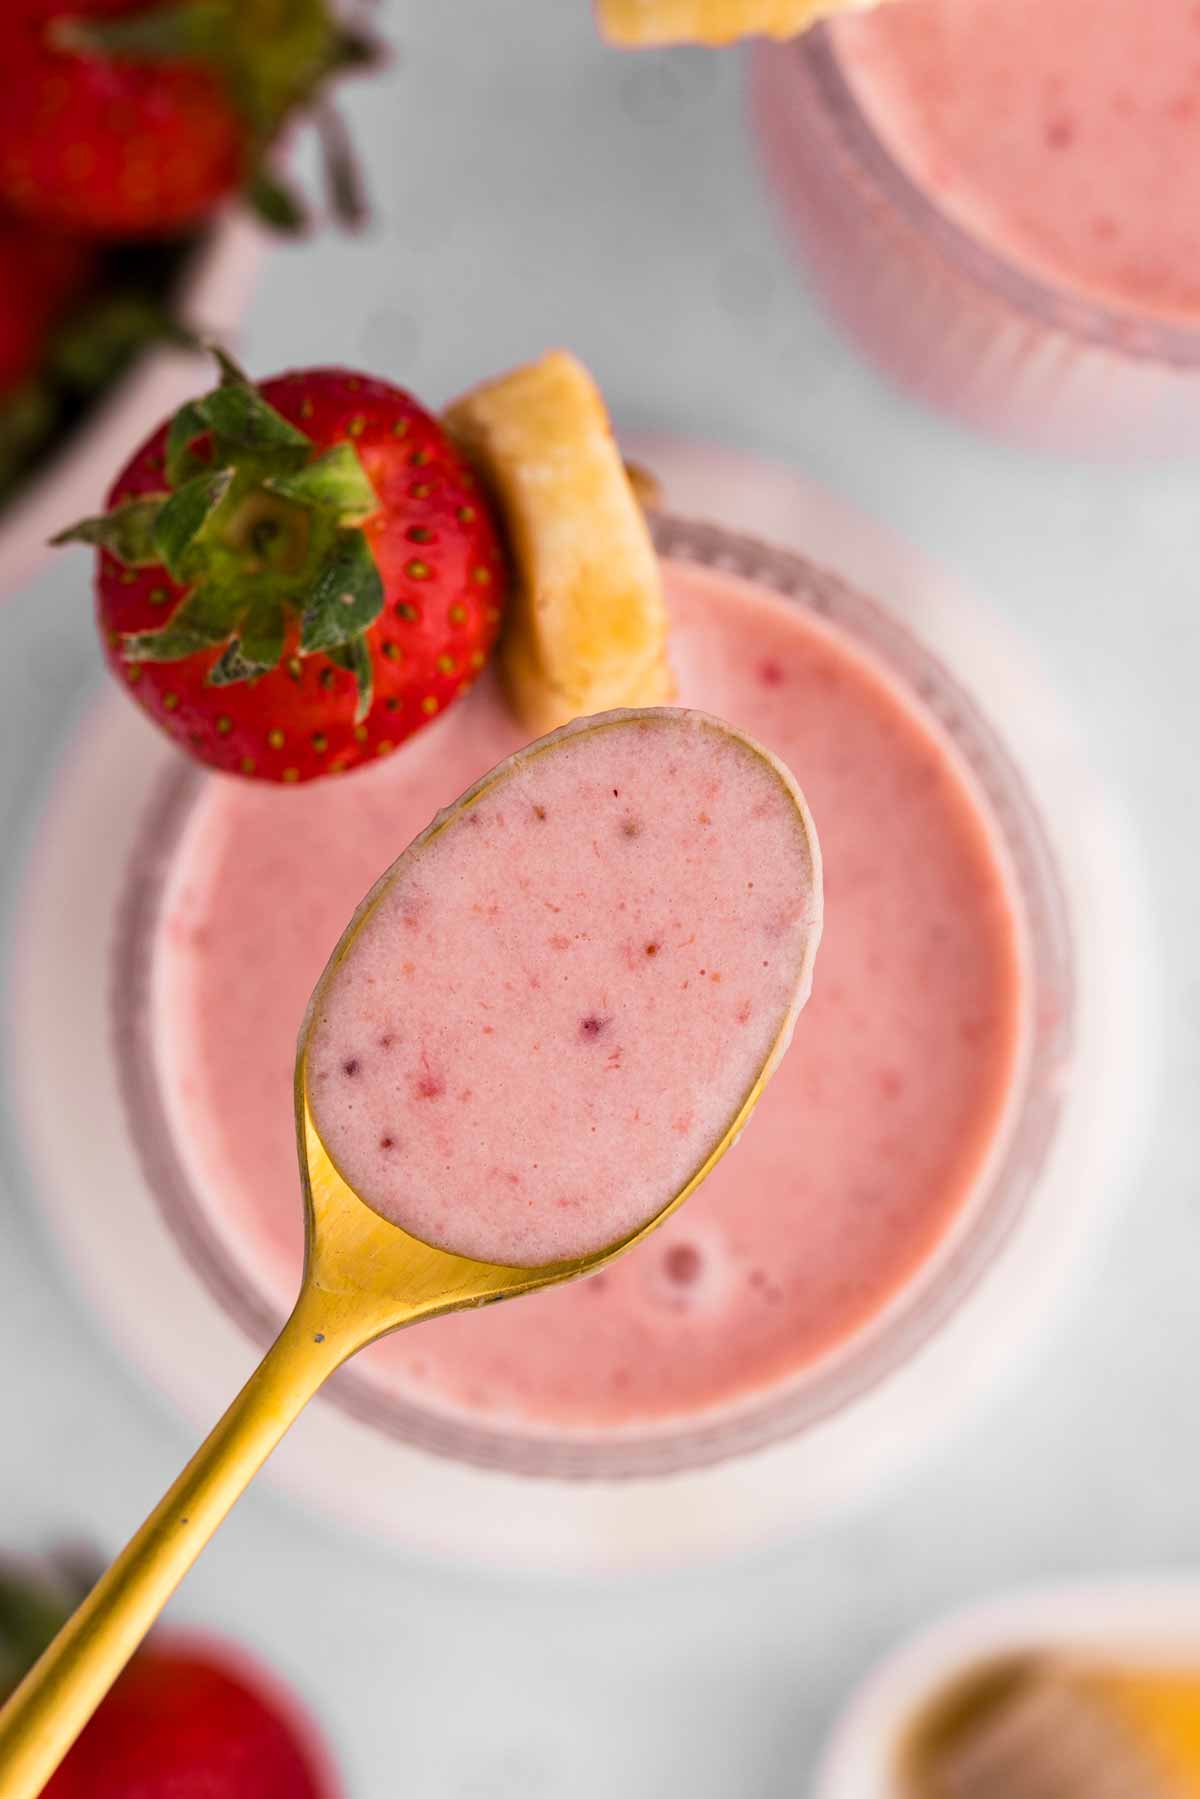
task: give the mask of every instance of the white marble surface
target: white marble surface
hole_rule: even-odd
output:
[[[1151,1129],[1099,1274],[1042,1353],[885,1497],[764,1558],[608,1587],[456,1572],[343,1536],[265,1491],[247,1498],[176,1603],[177,1615],[225,1627],[266,1652],[313,1700],[343,1762],[351,1799],[477,1799],[550,1794],[766,1799],[805,1792],[825,1731],[848,1688],[903,1632],[976,1595],[1044,1577],[1191,1566],[1200,1547],[1200,1441],[1195,1430],[1195,1369],[1200,1363],[1200,1185],[1195,1095],[1200,1069],[1200,855],[1196,792],[1200,771],[1200,466],[1108,470],[1036,459],[968,437],[885,390],[815,312],[776,232],[743,123],[740,60],[692,53],[623,61],[594,40],[584,0],[459,0],[382,11],[402,53],[387,80],[347,100],[379,203],[373,235],[278,253],[267,267],[242,343],[255,370],[326,359],[360,361],[407,382],[431,401],[551,341],[571,342],[595,367],[624,426],[706,436],[790,461],[934,556],[1020,634],[1088,736],[1097,777],[1130,813],[1153,900],[1152,930],[1170,969],[1165,1067]],[[10,1118],[0,1140],[0,1235],[8,1357],[0,1383],[0,1539],[16,1550],[86,1533],[112,1545],[135,1524],[189,1449],[191,1433],[131,1376],[69,1293],[40,1228]],[[0,896],[5,918],[56,751],[99,679],[81,557],[64,556],[5,604],[0,687]]]

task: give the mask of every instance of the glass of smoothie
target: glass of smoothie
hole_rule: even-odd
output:
[[[1195,145],[1200,113],[1200,14],[1189,0],[970,0],[896,0],[876,10],[848,15],[793,42],[759,49],[752,64],[753,113],[773,186],[820,295],[856,341],[891,377],[930,403],[978,425],[1043,447],[1095,454],[1194,452],[1200,444],[1200,167]]]
[[[1038,816],[1004,748],[950,673],[881,606],[805,561],[720,528],[658,518],[679,703],[713,712],[753,734],[797,772],[818,823],[826,869],[826,927],[813,993],[794,1041],[749,1131],[680,1216],[626,1260],[572,1289],[426,1324],[375,1345],[332,1383],[331,1397],[363,1420],[409,1443],[484,1466],[549,1477],[650,1475],[704,1465],[793,1435],[845,1408],[913,1354],[979,1283],[1027,1205],[1056,1122],[1072,1040],[1072,964],[1062,896]],[[126,1112],[147,1178],[185,1256],[249,1335],[269,1339],[290,1305],[304,1235],[290,1104],[295,1035],[307,996],[357,899],[434,812],[524,740],[490,671],[464,699],[388,761],[338,780],[274,789],[172,764],[147,813],[128,873],[112,983]]]

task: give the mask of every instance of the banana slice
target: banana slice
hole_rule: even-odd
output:
[[[663,704],[675,696],[667,655],[668,624],[658,560],[643,515],[616,446],[603,398],[588,371],[568,352],[557,351],[470,391],[447,409],[444,423],[493,493],[502,514],[515,566],[515,586],[499,651],[500,669],[514,710],[529,732],[540,736],[575,717],[618,708]]]
[[[877,0],[595,0],[601,33],[613,44],[630,47],[691,43],[718,46],[749,35],[761,35],[781,39],[794,36],[814,23],[837,12],[866,8]]]

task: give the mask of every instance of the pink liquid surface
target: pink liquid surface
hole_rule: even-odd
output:
[[[745,1135],[681,1212],[627,1258],[583,1283],[404,1332],[366,1351],[359,1368],[406,1397],[501,1425],[588,1431],[643,1428],[752,1399],[800,1371],[869,1322],[925,1262],[966,1204],[1005,1112],[1024,1027],[1024,995],[1013,899],[988,825],[941,737],[871,659],[809,614],[733,577],[668,565],[673,654],[682,702],[728,719],[760,740],[798,775],[819,826],[825,874],[825,926],[812,995],[792,1045]],[[433,813],[519,745],[520,732],[486,679],[459,706],[376,770],[294,791],[214,780],[207,785],[178,855],[156,958],[156,989],[163,1074],[179,1138],[219,1230],[282,1310],[293,1298],[303,1238],[290,1097],[295,1036],[311,990],[361,895]]]
[[[424,1241],[482,1261],[530,1266],[585,1257],[631,1237],[675,1199],[724,1140],[807,995],[820,927],[820,870],[810,824],[782,769],[717,720],[676,708],[607,717],[588,727],[560,732],[505,764],[397,861],[314,998],[306,1060],[309,1108],[334,1164],[368,1205]]]
[[[1020,269],[1058,287],[1152,317],[1194,321],[1200,312],[1200,8],[1194,0],[896,0],[874,12],[841,18],[831,27],[838,60],[865,115],[899,164],[958,224]]]

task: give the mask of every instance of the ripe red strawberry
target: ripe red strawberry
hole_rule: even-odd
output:
[[[367,45],[337,24],[328,0],[4,0],[0,42],[0,200],[30,217],[98,237],[164,235],[195,224],[238,188],[248,187],[276,223],[294,223],[291,200],[263,168],[264,155],[286,121],[300,108],[311,104],[332,74],[367,57]],[[334,139],[335,193],[346,188],[344,155]]]
[[[42,1799],[332,1799],[338,1789],[326,1751],[291,1695],[246,1656],[220,1641],[171,1631],[152,1638],[121,1675],[43,1792]],[[71,1609],[56,1592],[11,1575],[0,1575],[0,1662],[9,1679],[0,1683],[0,1698],[47,1643]]]
[[[43,1799],[330,1799],[335,1790],[326,1755],[293,1700],[242,1655],[234,1655],[227,1645],[176,1633],[153,1642],[126,1668],[43,1793]]]
[[[93,268],[93,252],[76,240],[23,221],[0,217],[0,399],[37,371],[50,332],[87,283]]]
[[[213,768],[291,783],[342,770],[392,750],[471,686],[497,635],[505,581],[497,533],[473,476],[435,420],[406,393],[382,381],[338,369],[293,372],[254,387],[223,357],[224,382],[157,431],[131,461],[111,492],[108,512],[60,535],[98,545],[97,614],[110,665],[147,713],[182,746]]]

